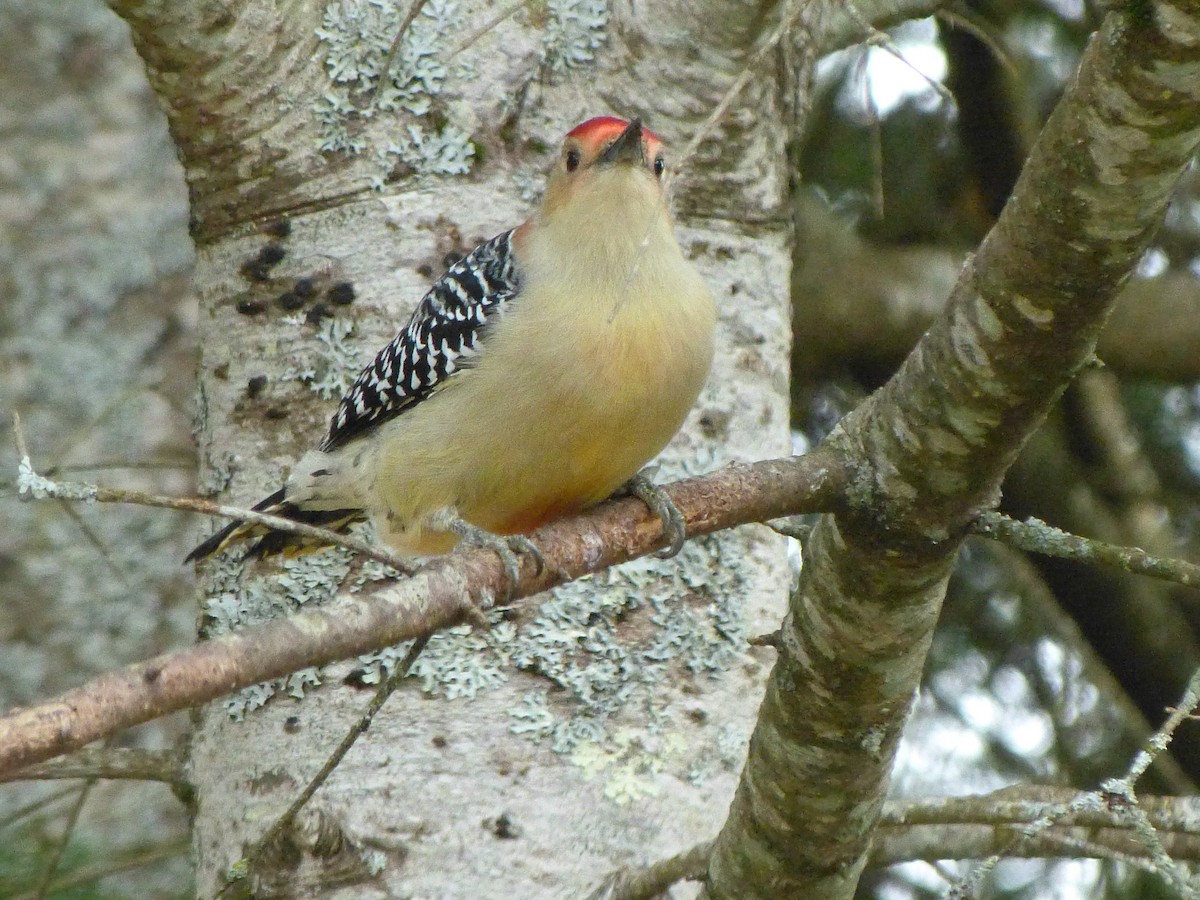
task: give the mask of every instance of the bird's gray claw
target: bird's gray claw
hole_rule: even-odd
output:
[[[651,482],[644,476],[638,473],[625,484],[626,491],[644,502],[662,521],[663,532],[668,541],[667,546],[654,554],[659,558],[672,558],[682,550],[687,537],[685,522],[682,513],[666,493]]]
[[[541,575],[545,569],[545,560],[539,548],[526,535],[514,535],[504,538],[511,550],[531,556],[535,564],[535,575]]]
[[[463,542],[473,546],[492,550],[498,555],[504,567],[507,578],[507,590],[504,600],[510,599],[520,579],[520,562],[517,553],[527,553],[533,558],[537,575],[544,571],[544,559],[539,549],[530,539],[523,535],[513,535],[505,536],[497,535],[469,523],[455,515],[448,523],[449,529],[460,536]]]

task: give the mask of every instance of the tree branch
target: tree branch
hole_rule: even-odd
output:
[[[821,340],[797,340],[793,349],[793,369],[810,377],[849,365],[858,370],[893,372],[944,308],[965,254],[937,246],[895,246],[874,244],[855,233],[822,199],[806,193],[798,199],[797,218],[798,241],[803,250],[797,256],[792,279],[793,314],[796,334],[821,335]],[[1190,272],[1170,271],[1154,277],[1132,279],[1125,285],[1098,342],[1097,355],[1113,372],[1174,382],[1200,379],[1200,290],[1200,283]]]
[[[989,794],[914,801],[890,801],[885,804],[872,843],[868,866],[880,867],[918,860],[930,861],[979,859],[995,854],[1023,858],[1073,859],[1084,858],[1117,859],[1127,862],[1150,861],[1152,855],[1141,841],[1126,813],[1096,802],[1097,794],[1051,785],[1005,788]],[[712,843],[701,843],[668,859],[642,867],[625,867],[610,874],[588,900],[652,900],[678,881],[703,879],[712,849]],[[1173,859],[1200,863],[1200,797],[1152,796],[1139,798],[1138,803]]]
[[[184,773],[185,755],[177,751],[146,750],[135,748],[88,748],[66,757],[0,775],[0,783],[24,780],[49,780],[82,778],[159,781],[179,787],[191,788]]]
[[[1034,518],[1029,518],[1022,522],[997,512],[982,512],[970,527],[975,533],[997,540],[1027,552],[1106,565],[1126,571],[1173,582],[1190,587],[1200,587],[1200,565],[1177,559],[1153,556],[1136,547],[1124,547],[1071,534]]]
[[[490,550],[469,550],[436,560],[408,579],[343,597],[329,606],[243,630],[98,677],[52,701],[12,712],[0,719],[0,775],[80,747],[114,731],[211,700],[243,687],[300,669],[376,650],[459,623],[474,607],[504,593],[507,581],[501,562]],[[665,490],[683,514],[691,536],[798,512],[833,509],[844,487],[841,465],[827,453],[815,452],[805,457],[729,467],[713,474],[667,486]],[[513,599],[527,597],[592,572],[651,553],[663,545],[662,522],[635,499],[606,503],[588,514],[559,520],[533,534],[547,564],[539,574],[524,556],[520,582],[513,588]]]
[[[1150,2],[1107,17],[1085,53],[1075,80],[1045,127],[1008,205],[974,259],[966,264],[946,309],[892,380],[845,419],[826,442],[852,470],[849,513],[822,517],[807,544],[802,579],[781,632],[779,657],[767,689],[737,794],[713,852],[706,889],[713,898],[850,898],[865,864],[898,742],[919,678],[954,556],[969,524],[981,510],[995,506],[1004,472],[1074,375],[1089,362],[1113,300],[1160,224],[1171,191],[1200,141],[1200,85],[1195,78],[1200,32],[1195,9]]]

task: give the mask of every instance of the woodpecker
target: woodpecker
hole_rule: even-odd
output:
[[[379,540],[408,555],[442,554],[464,539],[496,548],[513,576],[516,550],[536,550],[520,536],[553,519],[605,500],[625,485],[661,516],[675,552],[683,542],[682,521],[665,496],[636,474],[675,435],[709,375],[716,313],[710,291],[675,239],[663,182],[666,168],[663,142],[638,121],[604,116],[588,120],[567,133],[540,206],[525,223],[477,246],[428,291],[407,324],[361,373],[340,402],[323,442],[299,460],[285,486],[253,509],[336,529],[368,517]],[[256,537],[258,554],[289,548],[297,538],[236,521],[193,550],[187,560],[201,559],[237,541]]]

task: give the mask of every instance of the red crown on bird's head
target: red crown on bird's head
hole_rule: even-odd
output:
[[[620,135],[629,126],[629,121],[613,116],[598,116],[587,120],[574,128],[567,134],[567,138],[574,138],[589,144],[603,143]],[[653,145],[659,145],[663,143],[659,136],[642,125],[642,133],[648,144]]]

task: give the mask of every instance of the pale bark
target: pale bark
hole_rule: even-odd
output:
[[[132,26],[187,168],[198,257],[206,423],[201,439],[209,486],[248,501],[278,484],[287,465],[318,438],[330,409],[281,373],[316,351],[313,330],[281,319],[272,298],[300,276],[353,281],[359,298],[349,315],[361,361],[393,333],[449,252],[520,222],[562,131],[590,114],[639,114],[672,145],[682,146],[721,98],[763,28],[779,13],[770,3],[614,4],[594,62],[538,71],[546,13],[521,11],[464,49],[434,100],[434,112],[466,130],[479,151],[470,177],[405,177],[388,187],[395,158],[378,159],[412,121],[431,129],[436,118],[386,113],[352,124],[364,151],[319,153],[320,129],[312,107],[331,89],[319,28],[340,34],[355,27],[344,14],[352,7],[314,2],[174,5],[115,2]],[[504,683],[467,700],[426,702],[413,693],[398,694],[313,803],[317,833],[333,828],[356,848],[371,843],[378,874],[320,854],[321,840],[308,841],[303,866],[260,872],[260,886],[286,881],[320,892],[326,879],[363,878],[357,896],[391,892],[459,896],[558,896],[619,862],[667,853],[713,831],[731,795],[734,771],[725,762],[688,781],[691,765],[749,730],[766,651],[748,651],[738,635],[770,630],[779,616],[786,570],[781,541],[758,528],[687,550],[682,558],[609,577],[608,597],[677,596],[681,577],[701,610],[716,601],[737,607],[732,664],[723,675],[663,679],[651,709],[629,709],[597,739],[577,742],[574,758],[510,733],[510,710],[548,681],[508,668]],[[707,470],[731,460],[778,456],[789,448],[787,402],[789,222],[785,146],[788,123],[778,71],[768,66],[696,156],[675,192],[681,238],[711,281],[720,309],[719,363],[691,422],[669,457],[668,472]],[[337,683],[344,666],[300,704],[280,699],[234,723],[221,706],[200,714],[191,760],[198,790],[196,841],[200,893],[211,896],[226,869],[286,805],[367,698]],[[293,228],[268,287],[241,279],[238,269],[270,240],[261,227],[286,213]],[[469,9],[462,24],[436,37],[444,49],[473,33],[502,7]],[[502,841],[480,826],[505,814],[521,838]],[[623,628],[653,633],[652,610],[642,601]],[[643,796],[622,806],[609,799],[632,776]],[[564,721],[579,717],[573,700],[550,697],[550,710]],[[244,318],[235,310],[263,300],[271,311]],[[257,375],[269,376],[265,390],[247,397],[246,384]],[[472,64],[470,78],[453,72],[459,60]],[[567,596],[600,597],[595,584]],[[253,621],[267,610],[250,608],[240,618]],[[709,586],[716,567],[726,587]]]

